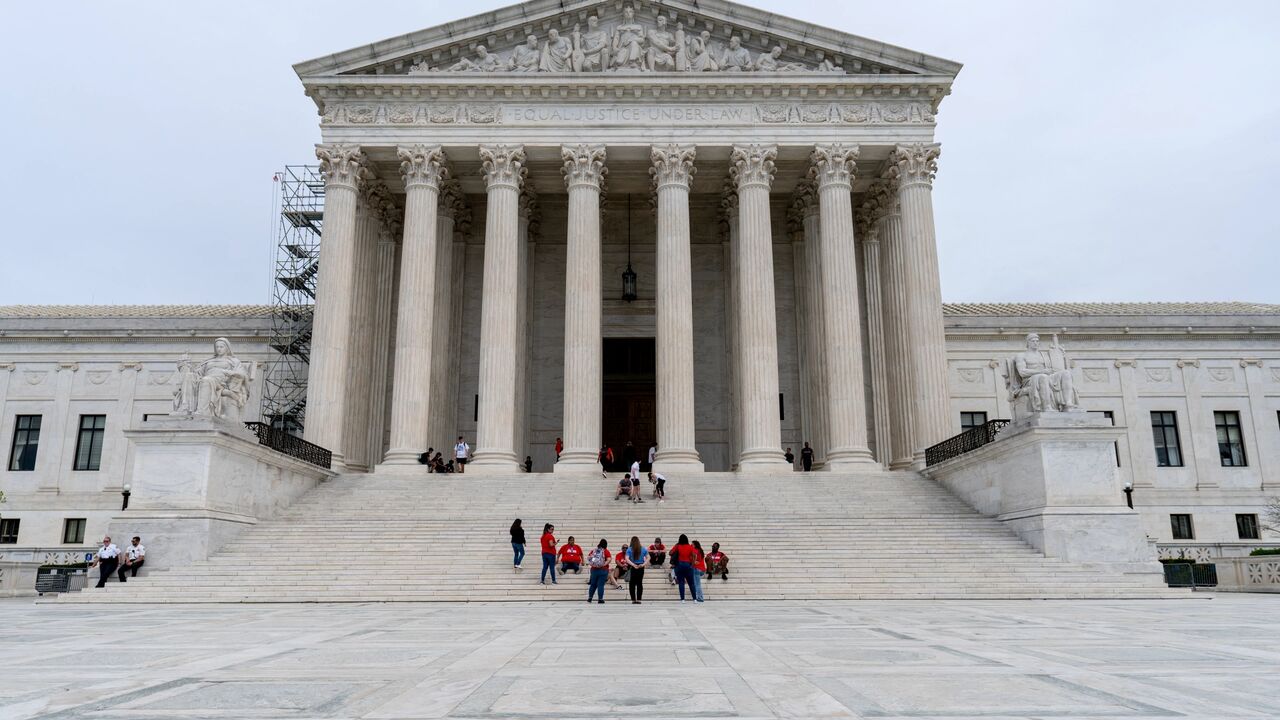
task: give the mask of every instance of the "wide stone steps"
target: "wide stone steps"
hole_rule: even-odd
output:
[[[544,475],[485,477],[477,475],[344,475],[314,490],[275,519],[259,523],[225,545],[214,556],[193,566],[149,573],[127,584],[61,596],[62,602],[312,602],[538,600],[582,601],[588,574],[564,576],[558,585],[538,585],[538,540],[543,522],[553,522],[560,542],[572,534],[587,551],[603,536],[613,551],[635,534],[647,545],[657,535],[670,547],[682,532],[704,543],[719,542],[730,557],[730,580],[705,580],[709,599],[787,599],[1122,598],[1182,596],[1165,588],[1157,573],[1130,574],[1047,559],[995,521],[975,513],[947,491],[914,473],[802,474],[784,472],[764,477],[715,474],[669,480],[667,502],[655,502],[646,484],[643,505],[612,499],[614,479]],[[529,542],[522,572],[512,571],[508,529],[513,517],[522,517]],[[646,600],[677,599],[662,567],[646,572]],[[607,599],[625,600],[626,590],[608,589]]]

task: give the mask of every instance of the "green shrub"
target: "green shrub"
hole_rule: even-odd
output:
[[[1280,548],[1258,548],[1251,551],[1250,556],[1279,555],[1280,555]]]

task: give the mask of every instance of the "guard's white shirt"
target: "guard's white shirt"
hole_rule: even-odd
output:
[[[666,480],[665,476],[660,473],[654,473],[654,480],[657,481],[664,481]]]
[[[99,559],[108,559],[118,557],[119,551],[116,545],[112,544],[107,545],[99,548],[97,555]]]
[[[654,463],[656,455],[656,446],[651,446],[648,451],[648,461],[651,465]]]
[[[638,480],[639,478],[640,465],[638,461],[633,461],[630,471],[630,475],[633,480]]]
[[[462,442],[455,445],[455,459],[464,459],[468,457],[469,447],[468,443]]]
[[[127,546],[125,551],[127,559],[130,561],[136,561],[145,557],[145,548],[141,543],[135,546],[133,545]]]

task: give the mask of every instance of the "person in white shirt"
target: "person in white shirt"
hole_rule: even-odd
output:
[[[130,577],[136,577],[138,569],[142,567],[145,561],[145,548],[140,542],[140,537],[134,536],[130,545],[125,548],[124,555],[124,561],[119,567],[117,575],[120,582],[126,582],[126,571],[130,571]]]
[[[100,576],[96,588],[105,588],[106,581],[116,569],[119,561],[119,549],[111,542],[111,537],[105,536],[102,542],[102,546],[98,551],[94,561],[90,568],[100,567]]]
[[[631,498],[633,502],[644,502],[640,494],[640,480],[639,476],[640,470],[640,464],[638,460],[634,460],[631,465],[630,469],[631,489]]]
[[[656,442],[649,448],[647,456],[648,466],[651,471],[652,468],[655,461],[657,449],[657,445]]]
[[[461,473],[465,473],[465,466],[468,461],[469,457],[470,446],[465,441],[463,436],[459,436],[458,441],[454,449],[457,472]]]
[[[659,503],[665,502],[665,486],[666,478],[660,473],[649,471],[648,476],[649,482],[654,485],[653,496],[658,499]]]

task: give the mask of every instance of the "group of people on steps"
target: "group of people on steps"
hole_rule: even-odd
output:
[[[557,584],[557,560],[560,564],[560,574],[571,572],[580,574],[585,563],[589,571],[587,602],[604,603],[604,590],[606,583],[621,590],[621,580],[626,577],[630,599],[634,605],[643,602],[643,583],[646,569],[663,566],[670,556],[669,582],[678,586],[680,601],[685,602],[687,585],[692,600],[704,602],[703,579],[719,575],[726,582],[728,578],[728,556],[720,550],[720,543],[712,543],[711,553],[706,553],[697,539],[691,542],[684,533],[669,551],[658,537],[646,548],[636,535],[614,553],[610,551],[607,540],[602,538],[594,548],[585,554],[572,535],[558,548],[554,525],[546,522],[540,539],[541,561],[540,584],[545,585],[549,575],[551,584]],[[510,528],[514,572],[521,572],[525,552],[526,538],[521,519],[516,518]]]

